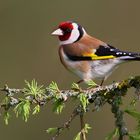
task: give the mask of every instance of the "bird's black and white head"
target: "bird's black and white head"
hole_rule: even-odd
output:
[[[80,25],[74,22],[68,21],[60,23],[57,29],[53,32],[52,31],[52,35],[55,35],[59,37],[60,45],[65,45],[74,43],[80,40],[86,33],[83,27]]]

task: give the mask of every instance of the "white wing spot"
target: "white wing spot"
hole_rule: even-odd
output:
[[[118,52],[116,53],[117,55],[122,54],[122,52]]]
[[[114,51],[114,49],[110,49],[110,51]]]

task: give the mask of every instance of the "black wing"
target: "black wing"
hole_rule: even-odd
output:
[[[108,46],[100,46],[97,50],[95,54],[98,56],[107,56],[112,55],[116,57],[129,56],[134,57],[138,55],[138,53],[134,53],[125,51],[122,51],[110,45],[106,45]]]
[[[140,60],[140,53],[136,53],[132,52],[122,51],[110,45],[104,46],[100,45],[98,49],[97,49],[95,53],[96,57],[94,59],[94,56],[90,55],[92,56],[75,56],[67,54],[66,54],[69,59],[73,61],[79,61],[94,60],[101,60],[105,59],[114,58],[120,57],[120,59],[125,60]],[[112,56],[113,57],[108,57],[108,56]]]

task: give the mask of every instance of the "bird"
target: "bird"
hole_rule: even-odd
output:
[[[117,48],[113,47],[113,46],[98,39],[92,36],[87,33],[84,27],[77,23],[72,21],[65,21],[60,23],[58,27],[51,34],[51,35],[58,36],[59,42],[59,49],[58,49],[60,60],[64,67],[75,74],[80,77],[80,80],[76,83],[78,84],[82,82],[88,83],[88,81],[99,79],[101,80],[101,86],[103,83],[119,65],[125,62],[134,61],[140,61],[140,53],[135,52],[123,51]]]

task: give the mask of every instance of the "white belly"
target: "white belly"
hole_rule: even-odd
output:
[[[92,79],[99,78],[106,78],[116,69],[118,64],[122,62],[118,61],[120,60],[116,58],[117,59],[102,60],[98,60],[90,62],[91,68],[91,75]]]
[[[71,64],[69,65],[68,66],[69,70],[76,74],[77,75],[82,79],[86,81],[94,79],[100,79],[107,78],[117,67],[120,62],[118,59],[113,59],[115,60],[109,59],[111,60],[103,60],[89,61],[89,71],[85,72],[84,72],[80,70],[76,69],[77,65],[81,65],[81,63],[79,62],[70,62],[70,61],[66,64]]]

